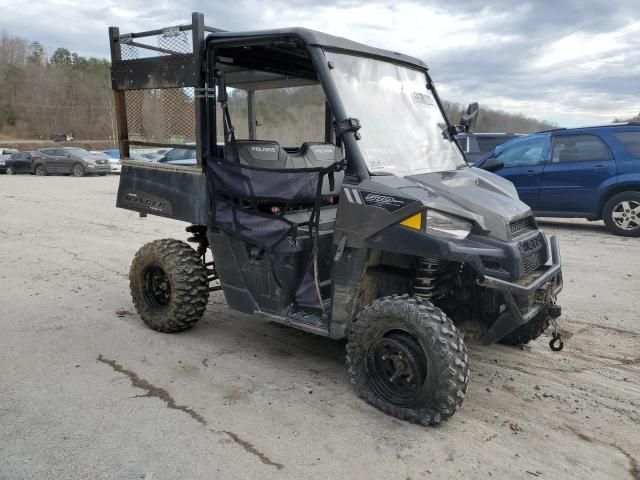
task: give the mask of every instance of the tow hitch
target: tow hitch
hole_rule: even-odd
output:
[[[558,324],[557,319],[561,314],[561,307],[555,304],[548,307],[548,313],[551,318],[554,329],[550,343],[549,341],[549,346],[552,351],[557,352],[563,350],[564,344],[561,338],[560,334],[558,330]]]

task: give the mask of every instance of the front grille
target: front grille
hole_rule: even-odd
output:
[[[517,236],[532,230],[537,230],[537,225],[533,215],[525,218],[515,221],[510,224],[510,228],[512,236]]]
[[[522,264],[525,275],[535,270],[541,266],[545,261],[544,248],[541,248],[535,251],[530,252],[522,256]]]

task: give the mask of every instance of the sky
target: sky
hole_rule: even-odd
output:
[[[0,31],[41,42],[51,51],[57,47],[65,47],[84,56],[109,57],[107,26],[118,25],[123,33],[188,23],[192,11],[204,12],[206,25],[231,30],[248,30],[298,26],[312,28],[378,47],[410,54],[426,61],[441,96],[448,100],[466,104],[473,101],[494,108],[547,120],[567,127],[608,123],[615,118],[630,118],[640,112],[640,0],[426,0],[422,1],[350,0],[272,0],[211,0],[206,2],[191,0],[144,0],[87,2],[78,0],[36,0],[25,4],[11,0],[0,0]]]

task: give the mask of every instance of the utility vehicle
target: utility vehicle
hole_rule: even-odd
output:
[[[448,123],[426,65],[418,59],[303,28],[228,33],[204,25],[204,16],[194,12],[191,24],[126,35],[111,27],[112,81],[116,101],[120,151],[124,159],[116,206],[187,222],[193,247],[177,239],[162,239],[144,245],[136,254],[130,270],[131,295],[144,323],[161,332],[177,332],[193,326],[203,315],[211,291],[222,291],[230,308],[334,339],[346,339],[346,362],[356,393],[386,413],[417,423],[434,424],[453,415],[463,402],[469,379],[468,357],[463,335],[488,343],[522,344],[539,336],[561,312],[555,303],[562,284],[558,242],[552,237],[549,243],[511,183],[486,171],[470,168],[454,139],[455,128]],[[175,165],[128,160],[130,146],[186,148],[195,151],[196,165]]]

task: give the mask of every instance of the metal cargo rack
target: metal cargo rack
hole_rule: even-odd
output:
[[[223,30],[206,27],[202,13],[192,13],[192,24],[181,25],[141,32],[121,34],[118,27],[110,27],[109,32],[112,68],[111,73],[112,87],[114,91],[120,152],[122,158],[129,159],[131,146],[183,148],[195,149],[199,170],[203,164],[203,143],[206,139],[205,111],[206,106],[204,96],[206,81],[203,66],[206,32],[218,32]]]

